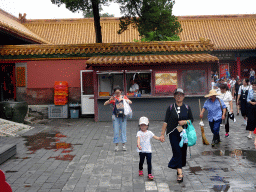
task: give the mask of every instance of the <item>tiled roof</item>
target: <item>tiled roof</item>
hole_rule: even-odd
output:
[[[172,52],[194,52],[213,51],[213,45],[209,40],[201,39],[198,41],[194,41],[162,42],[130,43],[109,43],[95,44],[97,43],[78,45],[25,45],[7,45],[0,47],[0,59],[6,56],[18,56],[35,55],[33,56],[54,55],[87,56],[89,57],[95,55],[121,55],[119,54],[128,55],[149,53],[154,54]]]
[[[150,55],[130,56],[106,56],[101,57],[101,56],[96,57],[92,57],[85,63],[89,66],[98,65],[96,66],[114,64],[120,65],[127,64],[142,64],[163,63],[190,63],[197,62],[195,63],[202,62],[215,62],[219,60],[216,56],[213,56],[209,54],[179,54],[177,55]]]
[[[179,20],[183,29],[180,35],[181,41],[193,41],[197,40],[201,37],[208,39],[215,45],[215,50],[229,50],[252,49],[256,49],[256,37],[255,33],[256,29],[256,14],[249,15],[234,15],[200,16],[188,16],[178,17]],[[26,27],[43,38],[54,44],[78,44],[95,43],[95,35],[93,19],[59,19],[57,20],[27,20],[24,24]],[[130,42],[134,42],[134,39],[139,39],[139,34],[136,28],[131,27],[126,31],[120,35],[116,34],[119,27],[119,18],[101,18],[102,38],[104,43]]]
[[[50,43],[38,35],[32,32],[19,21],[19,19],[11,15],[0,9],[0,29],[3,30],[8,31],[17,35],[23,38],[31,40],[37,43]]]
[[[179,17],[179,20],[183,29],[183,30],[180,36],[181,40],[192,40],[197,39],[200,37],[204,37],[211,40],[217,50],[235,50],[252,49],[256,49],[256,14],[251,15],[241,15],[205,16],[183,17]]]
[[[54,44],[78,44],[95,43],[96,41],[94,25],[93,19],[68,19],[46,20],[28,20],[23,24],[32,31]],[[117,34],[119,27],[119,18],[107,18],[109,19],[101,18],[102,37],[103,43],[107,43],[130,42],[134,42],[134,39],[139,39],[139,34],[137,30],[132,27],[130,27],[123,33],[121,35]]]

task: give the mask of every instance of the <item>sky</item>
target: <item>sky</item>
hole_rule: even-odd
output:
[[[201,0],[175,0],[175,4],[173,10],[173,15],[177,16],[194,15],[206,15],[241,14],[256,14],[256,0]],[[27,13],[26,19],[53,19],[76,18],[83,18],[82,12],[78,12],[74,13],[65,8],[65,4],[59,7],[51,3],[51,0],[0,0],[0,8],[18,18],[19,13]],[[112,4],[108,7],[104,7],[102,13],[114,14],[115,17],[121,17],[118,4]]]

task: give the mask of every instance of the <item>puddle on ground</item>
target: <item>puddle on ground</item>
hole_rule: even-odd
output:
[[[214,185],[212,189],[215,191],[220,192],[228,192],[229,188],[230,190],[230,185]]]
[[[203,157],[204,156],[224,156],[234,158],[237,160],[245,159],[251,162],[255,165],[256,161],[256,150],[249,150],[233,149],[235,150],[223,149],[225,150],[220,150],[206,151],[202,152]],[[191,173],[196,175],[203,171],[213,172],[217,171],[216,176],[209,176],[210,180],[212,181],[223,182],[223,185],[214,185],[212,189],[215,191],[227,192],[231,189],[231,184],[226,179],[230,177],[222,177],[217,174],[220,173],[216,170],[221,170],[225,172],[234,171],[232,168],[205,168],[198,166],[194,166],[196,167],[191,167],[189,168]],[[239,167],[240,165],[245,167],[246,166],[241,163],[238,162]],[[247,189],[251,189],[251,185],[249,185],[245,187],[249,188]],[[241,186],[237,187],[241,189]],[[215,162],[219,162],[221,161],[217,161]],[[232,183],[232,187],[234,187],[233,185]]]
[[[32,157],[25,157],[21,158],[19,157],[13,157],[10,159],[21,159],[25,160],[26,159],[30,159]]]
[[[19,171],[14,171],[8,170],[4,172],[7,173],[15,173]]]
[[[227,172],[230,170],[227,168],[202,168],[199,166],[195,166],[197,167],[191,167],[189,168],[191,173],[196,174],[198,173],[196,172],[204,171],[215,172],[217,170],[224,170],[222,171]]]
[[[230,183],[224,179],[229,178],[229,177],[213,176],[210,176],[210,180],[213,181],[218,181],[226,183]]]
[[[71,155],[67,154],[69,155],[59,156],[54,157],[50,157],[47,159],[54,158],[56,159],[54,160],[59,160],[68,161],[72,161],[75,156],[76,155]]]
[[[63,138],[68,136],[64,135],[57,131],[51,131],[49,132],[44,132],[38,133],[34,135],[28,136],[23,136],[24,139],[25,137],[25,145],[31,153],[29,154],[33,154],[38,150],[42,149],[51,150],[55,150],[55,151],[63,149],[62,153],[69,153],[73,151],[73,146],[71,143],[61,142],[60,143],[60,138]],[[63,156],[51,157],[49,158],[54,158],[57,160],[67,160],[71,161],[74,157],[73,155],[65,155]]]
[[[239,159],[246,159],[252,162],[256,163],[256,150],[245,150],[236,149],[232,150],[222,150],[210,151],[206,151],[202,152],[202,155],[205,156],[228,156]]]

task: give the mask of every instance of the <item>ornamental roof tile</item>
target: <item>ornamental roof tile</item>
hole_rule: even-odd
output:
[[[217,62],[219,59],[215,56],[213,56],[209,54],[180,54],[178,55],[150,55],[130,56],[106,56],[92,57],[85,63],[89,66],[96,66],[113,65],[134,64],[140,64],[167,63],[165,64],[174,63],[192,63],[197,62],[195,63],[202,62]]]
[[[8,31],[9,32],[17,35],[23,38],[25,38],[33,41],[36,43],[50,43],[50,42],[44,39],[38,35],[39,34],[34,33],[21,23],[19,19],[9,14],[1,9],[0,10],[0,30]]]
[[[0,46],[0,57],[4,58],[6,56],[17,56],[34,55],[38,56],[47,55],[62,55],[85,56],[89,57],[95,55],[118,55],[122,54],[126,55],[141,54],[156,54],[160,53],[173,52],[194,52],[213,51],[213,45],[209,40],[201,38],[199,41],[175,41],[161,42],[129,43],[107,43],[97,44],[97,43],[78,45],[24,45],[8,45]]]
[[[193,41],[197,40],[201,37],[208,39],[210,39],[215,46],[214,50],[233,50],[256,49],[256,37],[255,33],[256,29],[256,14],[250,14],[246,15],[226,15],[204,16],[188,16],[178,17],[179,20],[183,29],[180,35],[181,41]],[[78,44],[95,43],[95,36],[93,19],[58,19],[56,20],[27,20],[24,24],[26,27],[43,38],[54,44]],[[119,28],[119,18],[101,18],[102,38],[104,43],[134,42],[134,39],[139,39],[139,34],[136,28],[130,27],[123,33],[120,35],[116,33]]]

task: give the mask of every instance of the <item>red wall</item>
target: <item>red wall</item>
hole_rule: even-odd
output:
[[[55,81],[67,81],[69,87],[80,87],[80,70],[85,70],[86,66],[86,60],[49,60],[45,61],[27,61],[27,88],[53,88]]]

